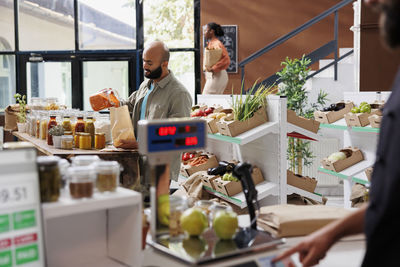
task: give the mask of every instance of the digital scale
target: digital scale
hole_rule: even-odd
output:
[[[158,205],[162,205],[161,201],[169,200],[169,165],[172,159],[179,157],[181,152],[206,149],[207,143],[207,129],[205,120],[196,118],[183,118],[181,119],[151,120],[139,120],[138,127],[139,153],[148,157],[152,174],[150,191],[151,211],[151,221],[150,225],[152,240],[148,244],[159,250],[185,262],[192,264],[200,264],[246,253],[274,248],[278,245],[283,243],[283,240],[273,237],[268,233],[257,230],[256,223],[255,206],[258,207],[256,190],[250,174],[251,165],[244,163],[238,164],[234,169],[234,174],[241,182],[248,206],[250,217],[251,227],[240,229],[233,240],[219,240],[212,229],[205,230],[200,237],[192,237],[181,240],[169,239],[168,226],[163,225]]]
[[[39,179],[36,164],[36,151],[33,149],[0,150],[0,252],[0,266],[41,267],[45,266],[42,224],[41,208],[39,188]]]

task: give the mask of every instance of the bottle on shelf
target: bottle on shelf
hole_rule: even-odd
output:
[[[49,120],[47,129],[48,131],[49,130],[55,126],[57,125],[56,116],[57,118],[56,114],[52,113],[50,113],[50,120]],[[49,146],[53,145],[53,140],[52,135],[49,134],[47,130],[47,132],[47,143]]]
[[[91,138],[91,145],[92,149],[94,147],[95,139],[95,128],[93,118],[92,116],[88,116],[85,123],[85,133],[89,133]]]
[[[72,131],[72,127],[70,117],[69,115],[64,115],[63,118],[62,125],[64,129],[64,131],[68,131],[68,132]]]

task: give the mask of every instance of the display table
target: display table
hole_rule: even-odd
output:
[[[364,256],[365,250],[365,235],[356,235],[342,239],[333,246],[328,252],[325,258],[320,262],[318,266],[330,267],[351,266],[360,266]],[[262,252],[249,254],[218,261],[208,263],[201,266],[230,266],[243,265],[250,262],[256,262],[260,266],[270,266],[265,262],[269,260],[265,258],[272,257],[292,247],[301,241],[305,237],[296,237],[292,238],[286,238],[286,243],[273,250],[269,250]],[[187,266],[187,264],[156,250],[149,246],[148,245],[144,253],[142,266]],[[249,225],[249,219],[248,215],[239,215],[239,225],[243,227]],[[298,259],[298,254],[295,254],[291,257],[296,266],[301,266],[301,265]],[[248,266],[258,266],[256,265],[245,265]]]
[[[112,151],[88,150],[77,149],[67,150],[54,148],[54,146],[49,146],[46,141],[33,137],[26,133],[21,133],[14,131],[13,134],[16,137],[21,141],[24,141],[32,143],[38,151],[38,154],[53,156],[57,156],[68,159],[75,156],[82,155],[96,155],[105,160],[113,160],[117,161],[122,165],[123,169],[121,173],[121,185],[124,187],[139,190],[139,186],[140,174],[138,161],[139,157],[139,154],[137,150],[117,151]]]

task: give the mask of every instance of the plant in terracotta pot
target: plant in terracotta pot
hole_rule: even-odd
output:
[[[48,130],[49,135],[52,135],[53,140],[53,144],[55,148],[61,148],[61,138],[64,133],[64,129],[62,125],[57,125]]]
[[[14,95],[15,100],[16,98],[16,103],[19,104],[19,111],[17,114],[17,120],[18,132],[24,133],[26,128],[26,96],[18,93]]]

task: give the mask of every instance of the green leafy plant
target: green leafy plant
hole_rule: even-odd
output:
[[[244,83],[242,80],[241,94],[237,96],[233,96],[233,87],[232,90],[232,103],[231,105],[234,112],[234,119],[240,121],[244,121],[252,117],[256,111],[263,107],[265,108],[267,105],[267,101],[266,97],[273,92],[273,86],[267,87],[262,84],[257,84],[258,80],[253,84],[252,88],[245,93],[245,97],[243,97],[243,91]]]
[[[25,123],[26,121],[26,95],[24,95],[20,96],[22,95],[18,93],[14,95],[15,100],[16,98],[16,103],[19,104],[19,111],[17,115],[17,121],[20,123]]]
[[[49,129],[48,133],[50,134],[48,135],[57,136],[62,136],[64,133],[64,129],[62,125],[56,125]]]
[[[311,64],[311,60],[307,58],[303,55],[301,59],[291,59],[288,57],[280,64],[285,67],[279,72],[276,73],[279,77],[280,85],[278,86],[279,90],[278,94],[287,97],[287,108],[296,112],[297,115],[307,118],[313,118],[314,111],[317,110],[322,109],[327,100],[327,94],[321,90],[318,95],[315,103],[309,104],[308,93],[305,87],[306,79],[310,70],[309,65]],[[311,164],[314,156],[310,148],[310,142],[289,137],[288,144],[287,157],[291,170],[296,173],[302,175],[303,166],[307,166]],[[297,173],[296,170],[296,165],[297,167]]]

